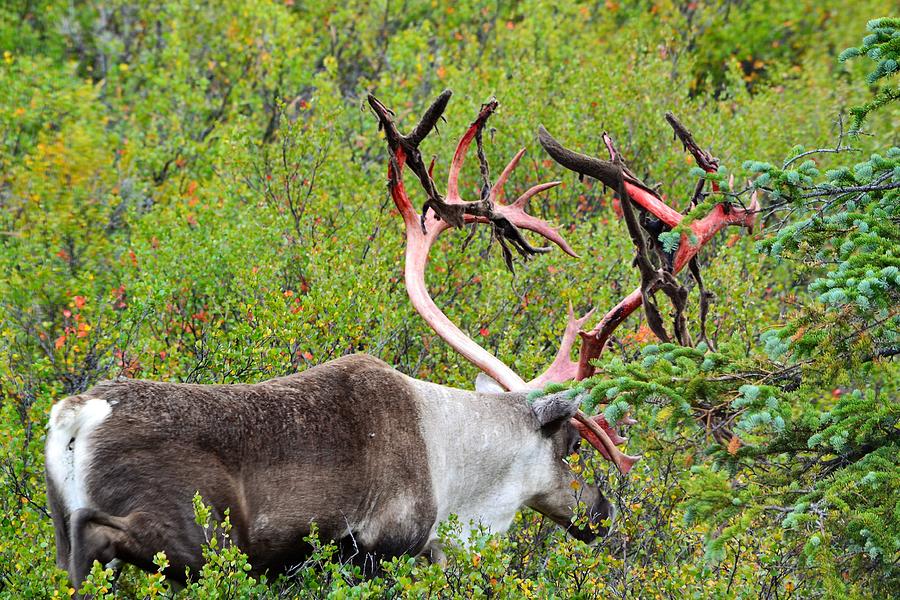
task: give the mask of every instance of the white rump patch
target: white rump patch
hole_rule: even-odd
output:
[[[46,450],[46,463],[47,471],[63,500],[68,512],[87,507],[89,502],[85,487],[86,472],[91,456],[90,434],[108,417],[112,410],[110,404],[103,399],[74,396],[65,399],[55,404],[51,410]]]

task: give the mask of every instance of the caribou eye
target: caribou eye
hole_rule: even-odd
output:
[[[570,442],[567,451],[567,456],[571,455],[577,452],[579,449],[582,441],[580,436],[575,436]]]

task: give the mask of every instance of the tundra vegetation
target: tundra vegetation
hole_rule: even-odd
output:
[[[455,90],[446,121],[420,148],[443,178],[456,140],[492,94],[501,102],[483,135],[484,153],[497,165],[525,146],[529,150],[507,184],[508,194],[557,178],[564,183],[532,200],[531,213],[559,224],[580,260],[555,250],[508,270],[488,228],[446,232],[432,251],[427,286],[450,319],[528,380],[551,360],[571,304],[580,315],[597,306],[596,320],[641,282],[632,240],[611,189],[559,167],[538,143],[539,123],[570,148],[606,159],[605,130],[632,171],[680,211],[689,207],[699,177],[710,182],[683,223],[646,242],[669,252],[690,241],[689,223],[724,199],[747,205],[754,191],[762,205],[753,236],[727,228],[698,255],[703,285],[688,276],[678,280],[690,294],[674,330],[668,296],[657,293],[657,319],[638,310],[615,332],[590,377],[575,386],[591,394],[582,409],[614,421],[630,413],[628,452],[645,457],[623,476],[593,451],[569,460],[586,479],[596,481],[620,511],[615,528],[594,547],[569,538],[538,514],[524,510],[506,537],[475,533],[466,549],[449,544],[446,568],[407,558],[392,559],[374,579],[337,560],[336,547],[311,535],[312,556],[285,578],[251,578],[246,557],[227,542],[230,522],[214,523],[202,498],[195,498],[195,518],[207,527],[206,566],[178,593],[162,577],[127,568],[117,577],[97,563],[83,590],[99,598],[388,597],[889,597],[900,588],[900,310],[899,22],[889,2],[500,2],[316,3],[258,0],[236,2],[12,0],[0,7],[0,593],[9,598],[68,597],[76,592],[56,565],[43,478],[45,427],[52,402],[115,376],[204,383],[252,382],[291,373],[348,353],[366,351],[417,378],[469,388],[478,374],[416,316],[402,289],[403,232],[385,185],[386,146],[365,96],[372,91],[408,128],[444,87]],[[665,112],[672,111],[719,162],[709,173],[671,135]],[[462,187],[475,199],[480,191],[477,161],[462,170]],[[450,520],[442,533],[450,541],[470,525]]]

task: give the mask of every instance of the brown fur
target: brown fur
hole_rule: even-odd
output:
[[[56,535],[58,563],[79,587],[95,559],[105,563],[116,558],[153,571],[152,556],[163,550],[169,561],[168,578],[184,583],[185,569],[200,569],[205,536],[191,512],[193,494],[198,491],[218,522],[229,512],[233,541],[247,554],[255,572],[283,572],[302,562],[310,550],[303,541],[315,521],[321,539],[336,540],[347,558],[376,567],[382,557],[422,553],[441,556],[432,536],[438,510],[428,455],[441,440],[426,440],[420,427],[423,408],[453,397],[463,407],[457,433],[469,431],[483,420],[502,426],[492,438],[496,452],[485,458],[501,476],[518,475],[513,466],[518,444],[550,444],[553,451],[540,460],[552,460],[553,481],[522,502],[555,520],[580,539],[593,540],[593,530],[569,528],[576,499],[570,486],[574,477],[563,461],[581,439],[568,420],[579,403],[564,397],[545,397],[529,408],[522,393],[478,394],[413,381],[374,357],[354,354],[300,373],[255,384],[199,385],[130,380],[104,381],[77,397],[66,398],[56,408],[54,449],[67,440],[66,421],[73,429],[70,447],[90,449],[83,490],[91,506],[69,512],[64,493],[48,474],[48,496]],[[611,507],[595,486],[582,486],[578,498],[589,505],[594,523],[611,515]],[[110,414],[80,434],[78,411],[97,401]],[[486,480],[485,498],[490,498],[492,479]]]
[[[71,555],[68,566],[73,579],[80,583],[94,559],[120,558],[149,569],[153,554],[164,549],[171,564],[170,576],[182,580],[185,567],[200,567],[203,536],[189,509],[194,491],[198,491],[220,521],[229,508],[234,539],[247,554],[256,571],[284,570],[302,561],[306,550],[302,541],[314,520],[323,538],[359,543],[360,539],[376,540],[371,546],[358,548],[360,557],[419,552],[425,543],[435,515],[424,445],[415,425],[417,416],[414,398],[404,377],[384,363],[369,356],[354,355],[297,374],[251,385],[190,385],[131,380],[101,382],[82,396],[103,399],[113,405],[112,413],[92,436],[95,446],[86,487],[95,510],[79,510],[72,519],[51,499],[59,552],[64,555],[67,539],[60,539],[70,518]],[[417,500],[407,513],[380,522],[381,532],[353,532],[377,506],[378,498],[389,497],[400,491]]]

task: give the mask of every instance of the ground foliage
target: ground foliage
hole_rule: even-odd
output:
[[[603,154],[601,132],[609,130],[632,169],[683,209],[694,189],[693,162],[672,139],[662,114],[671,109],[721,161],[723,180],[732,170],[762,193],[764,226],[751,237],[728,230],[701,255],[705,286],[717,295],[708,318],[708,341],[691,348],[657,343],[637,314],[621,327],[590,386],[593,410],[637,416],[628,447],[645,457],[626,478],[587,455],[572,463],[604,486],[621,511],[614,533],[593,548],[566,538],[540,516],[524,511],[509,536],[476,535],[472,549],[454,549],[445,571],[404,557],[384,565],[384,576],[363,582],[329,544],[309,539],[316,552],[288,578],[257,580],[247,575],[246,558],[227,543],[229,524],[212,524],[199,498],[194,510],[210,531],[207,567],[181,597],[533,596],[538,597],[883,597],[898,587],[898,281],[897,21],[867,21],[890,11],[884,2],[429,3],[343,3],[338,7],[287,1],[162,2],[15,0],[0,7],[0,593],[13,598],[65,597],[74,592],[56,566],[42,479],[44,429],[51,401],[117,375],[202,383],[260,381],[355,351],[368,351],[414,376],[468,388],[476,374],[413,315],[402,287],[402,232],[385,187],[386,152],[364,94],[375,91],[406,125],[445,87],[455,90],[441,133],[424,141],[423,155],[437,155],[436,177],[446,172],[455,140],[491,94],[502,102],[484,141],[489,159],[501,165],[522,146],[529,152],[507,186],[511,193],[541,181],[564,180],[534,204],[534,212],[561,224],[581,260],[553,252],[507,272],[497,250],[480,230],[466,247],[464,231],[445,235],[432,258],[428,285],[451,318],[528,379],[551,359],[569,304],[606,311],[637,284],[630,238],[613,210],[611,193],[554,165],[536,143],[539,122],[577,147]],[[98,565],[88,584],[98,596],[155,597],[171,595],[162,576],[127,571],[116,581]],[[467,193],[477,197],[477,168],[463,172]],[[465,524],[448,523],[443,534],[452,540]]]

